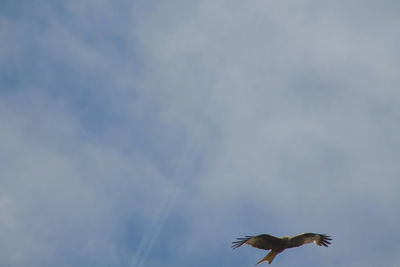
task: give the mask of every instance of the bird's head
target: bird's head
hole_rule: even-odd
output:
[[[283,236],[282,238],[281,236],[282,243],[286,245],[286,246],[289,245],[290,241],[290,236]]]

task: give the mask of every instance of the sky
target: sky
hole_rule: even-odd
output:
[[[231,244],[237,237],[266,233],[277,236],[294,235],[305,232],[326,233],[333,238],[330,248],[308,245],[284,252],[274,259],[274,266],[397,266],[400,261],[398,226],[400,222],[400,51],[400,4],[396,1],[353,0],[324,2],[313,0],[284,1],[188,0],[80,0],[60,1],[38,0],[2,0],[0,9],[0,265],[13,267],[80,266],[152,267],[205,266],[254,266],[267,252],[244,246],[232,251]]]

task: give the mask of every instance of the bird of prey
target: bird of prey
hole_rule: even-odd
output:
[[[262,259],[256,263],[256,265],[267,260],[270,265],[274,258],[274,257],[283,251],[288,248],[298,247],[308,243],[314,243],[319,246],[323,246],[327,247],[331,244],[330,241],[331,240],[330,236],[324,234],[308,233],[304,233],[293,237],[287,236],[280,238],[267,234],[263,234],[255,236],[247,236],[243,238],[237,238],[237,241],[234,241],[232,247],[234,249],[239,247],[244,244],[246,244],[256,248],[267,250],[272,250]]]

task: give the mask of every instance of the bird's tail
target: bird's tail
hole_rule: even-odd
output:
[[[246,236],[243,238],[237,238],[237,241],[232,242],[232,249],[235,249],[246,243],[251,237],[252,239],[252,236]]]
[[[270,265],[276,255],[280,253],[280,252],[275,251],[271,250],[264,258],[255,264],[256,265],[257,265],[265,261],[267,261]]]

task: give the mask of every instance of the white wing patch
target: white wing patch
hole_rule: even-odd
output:
[[[320,245],[318,240],[316,239],[319,239],[315,236],[311,237],[308,237],[304,239],[304,243],[302,244],[312,243],[316,243],[314,244]]]

